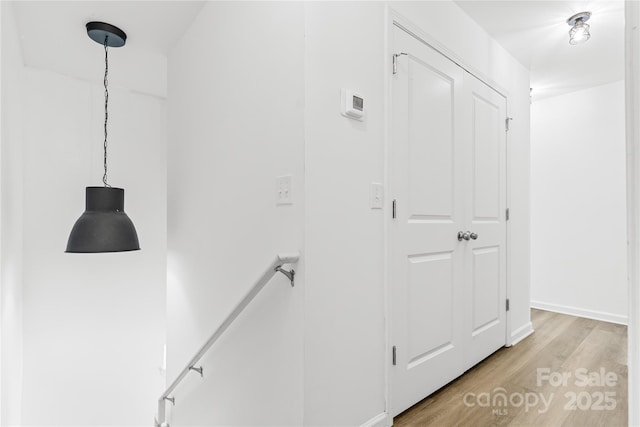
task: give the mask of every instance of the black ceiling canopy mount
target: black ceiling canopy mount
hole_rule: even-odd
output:
[[[90,38],[101,45],[105,45],[105,39],[108,47],[121,47],[125,45],[127,36],[124,31],[117,27],[107,23],[101,22],[93,21],[86,24],[87,33]]]

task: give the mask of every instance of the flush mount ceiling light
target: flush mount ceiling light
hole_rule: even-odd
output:
[[[590,37],[590,31],[589,33],[590,26],[586,22],[591,18],[591,12],[582,12],[572,16],[567,20],[567,24],[573,27],[571,29],[569,32],[570,38],[569,42],[571,45],[575,45],[586,42]]]
[[[66,252],[75,253],[94,253],[131,251],[140,249],[137,233],[132,222],[124,211],[124,189],[111,187],[107,182],[107,133],[108,111],[108,48],[125,46],[126,34],[115,26],[101,22],[90,22],[85,25],[90,38],[104,47],[105,55],[105,69],[104,80],[105,98],[104,145],[104,170],[102,187],[86,187],[86,206],[85,211],[75,223],[69,237]]]

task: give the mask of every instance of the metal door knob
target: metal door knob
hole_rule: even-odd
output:
[[[471,234],[470,232],[470,237],[472,240],[476,240],[478,238],[478,234],[473,232]]]
[[[468,241],[471,237],[471,233],[469,231],[463,232],[464,231],[459,231],[457,236],[459,241],[462,241],[463,239]]]

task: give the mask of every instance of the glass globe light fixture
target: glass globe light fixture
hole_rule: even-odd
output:
[[[569,42],[571,45],[575,45],[583,43],[587,41],[590,37],[590,25],[585,23],[587,22],[591,16],[591,12],[581,12],[570,17],[567,21],[568,25],[572,26],[569,32],[570,39]]]

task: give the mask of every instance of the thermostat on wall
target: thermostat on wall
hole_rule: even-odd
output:
[[[364,100],[363,96],[357,93],[352,90],[346,89],[341,89],[341,114],[346,117],[358,120],[363,120],[365,112],[364,109]]]

